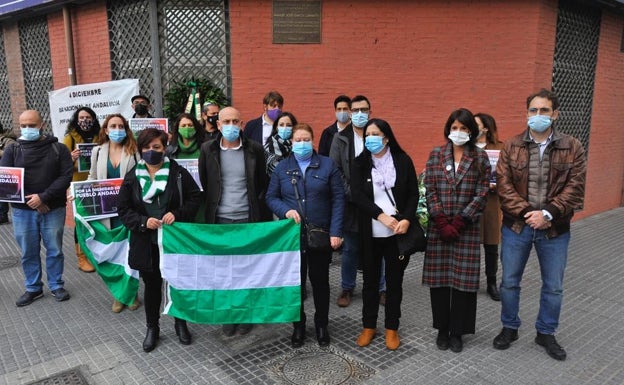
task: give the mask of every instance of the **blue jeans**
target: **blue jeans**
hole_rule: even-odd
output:
[[[62,288],[64,283],[62,277],[64,266],[64,256],[62,250],[63,235],[66,211],[65,207],[56,208],[45,214],[41,214],[34,210],[20,209],[13,207],[12,213],[14,232],[16,240],[22,251],[21,262],[25,277],[26,291],[35,292],[42,290],[42,266],[40,257],[41,239],[46,250],[46,272],[49,289],[54,290]]]
[[[357,268],[360,248],[359,245],[359,234],[356,232],[348,231],[344,231],[343,237],[344,241],[342,249],[341,264],[341,284],[343,290],[353,290],[356,285]],[[385,262],[382,258],[382,264],[379,288],[380,291],[386,291],[385,278]]]
[[[567,259],[570,231],[549,240],[546,236],[546,231],[533,229],[529,226],[525,226],[519,235],[506,226],[502,226],[502,246],[501,251],[502,279],[500,291],[502,304],[501,319],[503,326],[507,328],[516,329],[520,327],[521,321],[518,315],[522,276],[532,248],[534,245],[539,262],[542,282],[539,310],[535,325],[536,330],[543,334],[554,334],[558,326],[563,295],[563,280]]]

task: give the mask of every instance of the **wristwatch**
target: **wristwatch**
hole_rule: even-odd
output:
[[[542,210],[542,214],[543,214],[545,220],[549,222],[552,221],[553,218],[551,214],[546,210]]]

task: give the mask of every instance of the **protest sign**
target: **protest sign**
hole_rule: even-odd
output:
[[[91,156],[93,148],[98,145],[95,143],[77,143],[76,146],[80,151],[80,155],[78,159],[78,172],[86,172],[90,171],[91,165]]]
[[[74,198],[73,203],[73,210],[76,216],[79,216],[88,221],[117,216],[117,199],[123,179],[121,178],[112,179],[92,180],[71,183],[71,194]]]
[[[168,131],[168,119],[164,118],[132,118],[128,120],[130,129],[134,134],[135,138],[139,136],[140,131],[149,128],[155,128],[163,131],[167,133]]]
[[[491,174],[490,183],[492,184],[496,184],[496,169],[498,158],[499,158],[500,150],[485,150],[489,158],[491,166]]]
[[[124,79],[113,81],[72,86],[48,92],[50,108],[50,116],[52,123],[52,129],[55,136],[62,139],[68,124],[74,112],[81,107],[88,107],[94,110],[98,119],[101,123],[109,114],[118,113],[126,117],[130,117],[135,113],[131,106],[131,100],[132,96],[139,94],[139,83],[138,79]]]
[[[25,203],[23,186],[24,174],[24,168],[12,167],[0,167],[0,201],[4,202]]]
[[[175,159],[175,160],[178,164],[186,169],[191,175],[200,189],[201,190],[203,191],[199,177],[199,174],[198,159]]]

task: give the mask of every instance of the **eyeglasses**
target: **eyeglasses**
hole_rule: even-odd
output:
[[[528,110],[529,114],[534,115],[538,114],[538,111],[540,115],[546,115],[551,113],[554,111],[550,108],[546,107],[541,107],[543,108],[529,108]]]
[[[363,113],[368,113],[370,109],[371,108],[351,108],[351,112],[354,113],[360,112]]]

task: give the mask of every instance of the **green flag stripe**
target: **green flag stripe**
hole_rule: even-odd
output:
[[[199,290],[193,291],[176,289],[168,286],[168,293],[170,301],[165,309],[164,314],[183,319],[194,323],[207,324],[256,323],[282,323],[300,321],[301,291],[300,286],[292,286],[273,288],[234,290]]]
[[[159,241],[162,245],[162,254],[223,255],[246,255],[270,253],[282,251],[298,251],[300,247],[300,226],[292,220],[282,220],[269,222],[218,225],[198,224],[176,222],[172,225],[164,226],[158,236],[162,237]]]

